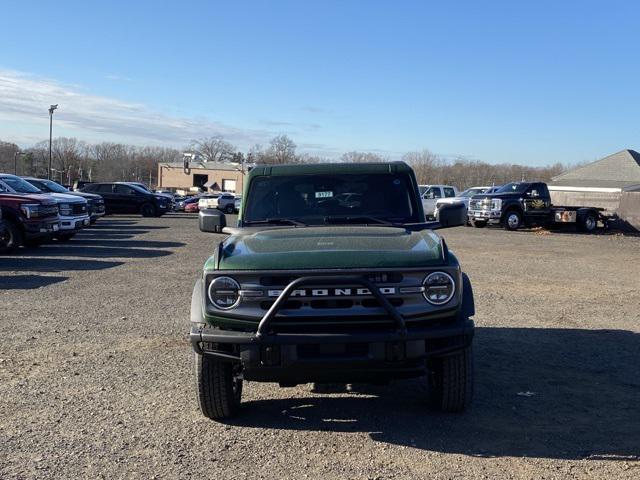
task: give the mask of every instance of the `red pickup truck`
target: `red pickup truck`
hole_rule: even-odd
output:
[[[28,246],[36,246],[50,239],[52,235],[59,230],[59,224],[58,207],[55,200],[48,195],[0,193],[0,208],[4,229],[0,226],[0,254],[11,252],[23,245]]]

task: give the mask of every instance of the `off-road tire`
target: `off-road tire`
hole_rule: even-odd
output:
[[[140,211],[141,215],[144,217],[155,217],[156,215],[156,209],[154,205],[150,203],[146,203],[141,206]]]
[[[0,254],[4,254],[11,253],[18,249],[23,243],[24,239],[22,232],[18,226],[13,222],[9,220],[5,220],[6,232],[1,235],[0,242]]]
[[[483,228],[487,226],[487,221],[483,220],[471,220],[471,225],[475,228]]]
[[[443,412],[455,413],[464,411],[471,403],[473,395],[474,377],[474,367],[472,346],[468,346],[463,350],[447,356],[430,359],[428,376],[429,382],[429,402],[432,408],[437,409]]]
[[[240,407],[242,391],[242,379],[234,377],[233,364],[195,353],[194,354],[195,372],[198,403],[203,414],[207,417],[213,419],[223,419],[232,417],[238,413]]]
[[[509,231],[515,231],[523,225],[523,219],[522,215],[519,211],[515,210],[510,210],[505,213],[504,219],[504,228]],[[511,217],[516,216],[512,218],[517,218],[517,221],[510,221]]]

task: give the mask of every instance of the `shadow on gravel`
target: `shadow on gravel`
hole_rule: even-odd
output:
[[[166,250],[156,250],[140,248],[121,248],[116,245],[109,247],[98,247],[79,245],[75,245],[73,240],[65,245],[44,245],[38,249],[38,256],[55,257],[68,257],[117,258],[154,258],[167,256],[172,254],[173,252]],[[144,247],[144,241],[135,241],[137,247]],[[113,244],[118,243],[114,240]],[[163,242],[153,242],[156,243],[165,243]],[[167,242],[171,244],[176,242]]]
[[[476,342],[476,392],[473,407],[465,414],[442,414],[428,410],[424,397],[423,380],[397,382],[385,387],[355,385],[349,395],[245,402],[241,416],[229,423],[245,427],[348,432],[367,432],[376,441],[432,451],[487,457],[507,456],[574,459],[596,459],[603,458],[625,460],[640,459],[640,334],[619,330],[544,329],[523,328],[478,328]]]
[[[95,238],[90,238],[76,237],[68,245],[76,245],[80,247],[91,246],[109,247],[118,248],[175,248],[185,246],[185,243],[180,242],[166,241],[136,240],[126,240],[118,238],[117,239],[109,238],[105,239]]]
[[[48,258],[20,257],[13,257],[11,258],[3,258],[0,264],[0,271],[15,271],[48,272],[81,271],[101,270],[118,266],[123,264],[123,262],[94,260],[81,260]]]
[[[131,225],[127,224],[113,223],[109,221],[101,222],[88,227],[81,232],[96,230],[108,230],[121,231],[125,232],[133,230],[153,230],[164,229],[171,228],[168,226],[146,225],[135,222],[131,222]]]
[[[0,275],[0,290],[13,290],[17,289],[26,290],[35,289],[65,281],[69,277],[57,276],[25,275],[7,276]]]

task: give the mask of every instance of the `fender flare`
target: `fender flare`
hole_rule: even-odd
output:
[[[462,296],[461,315],[465,318],[469,318],[475,316],[475,304],[473,290],[470,280],[466,273],[462,272]]]

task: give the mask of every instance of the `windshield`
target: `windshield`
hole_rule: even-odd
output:
[[[127,184],[134,187],[136,187],[144,192],[153,193],[145,184],[135,182],[131,182]]]
[[[458,196],[463,197],[471,197],[475,195],[480,194],[487,192],[487,188],[469,188],[463,192]]]
[[[526,190],[529,185],[528,183],[512,182],[513,183],[508,183],[499,188],[495,193],[522,193]]]
[[[247,223],[279,219],[300,222],[306,224],[329,224],[360,223],[364,224],[378,223],[382,220],[397,223],[419,222],[417,211],[417,197],[414,193],[411,177],[405,174],[385,174],[310,175],[257,177],[252,181],[249,189],[243,221]]]
[[[12,176],[8,176],[4,177],[0,177],[0,180],[3,182],[13,190],[20,193],[42,193],[40,190],[21,178]]]
[[[32,183],[37,187],[46,192],[63,193],[69,193],[69,190],[57,183],[53,181],[49,180],[37,180]]]
[[[136,183],[126,183],[127,186],[141,193],[147,194],[149,192]]]

